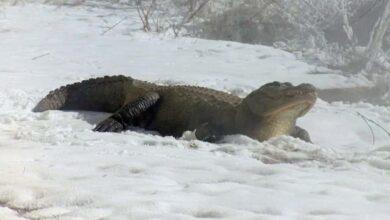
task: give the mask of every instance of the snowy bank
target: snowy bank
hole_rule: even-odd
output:
[[[86,7],[58,7],[30,4],[4,8],[0,15],[0,175],[0,219],[189,219],[205,218],[248,219],[388,219],[390,200],[390,141],[386,133],[376,126],[371,124],[375,137],[375,144],[366,122],[356,113],[361,113],[390,130],[390,109],[363,103],[358,104],[328,103],[319,100],[312,110],[297,122],[311,133],[314,144],[309,144],[290,137],[280,137],[261,143],[240,135],[226,137],[220,144],[211,144],[198,141],[179,140],[142,131],[129,131],[118,134],[93,133],[90,129],[107,114],[83,112],[68,112],[52,111],[37,114],[30,112],[35,103],[50,90],[65,84],[96,76],[122,74],[163,84],[190,84],[209,87],[243,96],[268,81],[308,82],[322,88],[363,84],[366,82],[331,74],[321,75],[311,74],[317,68],[296,59],[292,54],[264,46],[185,38],[175,39],[141,33],[138,19],[135,10],[115,10]],[[124,17],[128,18],[115,28],[103,35],[104,31]]]

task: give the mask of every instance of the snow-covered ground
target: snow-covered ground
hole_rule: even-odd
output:
[[[132,9],[120,10],[85,7],[59,7],[30,4],[23,6],[3,7],[0,12],[0,220],[45,219],[91,220],[96,219],[183,219],[209,218],[238,219],[390,219],[390,139],[385,132],[369,121],[375,135],[374,145],[370,129],[358,113],[365,115],[390,131],[390,108],[361,103],[357,104],[327,103],[319,100],[312,110],[297,122],[311,133],[314,145],[289,137],[281,137],[260,143],[244,136],[229,136],[217,144],[160,136],[146,132],[128,131],[120,134],[91,132],[94,125],[107,115],[99,113],[51,111],[37,114],[31,112],[32,107],[50,90],[65,84],[96,76],[122,74],[162,84],[193,84],[230,92],[242,96],[269,81],[309,82],[320,88],[324,88],[365,84],[364,80],[352,79],[330,74],[312,74],[317,68],[296,59],[292,54],[264,46],[186,38],[173,39],[166,36],[142,33],[136,12]],[[103,34],[107,29],[125,17],[126,19],[113,29]]]

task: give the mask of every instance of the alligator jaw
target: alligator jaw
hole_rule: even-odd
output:
[[[313,106],[316,100],[316,93],[314,92],[309,92],[305,93],[300,93],[297,95],[291,98],[291,100],[285,103],[285,104],[274,109],[269,110],[268,112],[263,115],[266,117],[272,117],[277,115],[282,114],[285,112],[291,111],[295,111],[298,118],[299,117],[300,117],[307,113]]]

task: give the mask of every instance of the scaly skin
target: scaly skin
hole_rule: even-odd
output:
[[[308,133],[295,125],[296,119],[304,115],[314,104],[316,96],[314,87],[308,84],[302,84],[298,86],[293,86],[289,83],[281,83],[275,82],[267,84],[256,90],[243,99],[233,95],[207,88],[191,86],[161,86],[123,76],[106,77],[86,80],[79,83],[65,86],[51,92],[32,110],[38,112],[49,110],[82,110],[108,112],[114,113],[112,116],[97,125],[95,131],[109,131],[118,132],[126,129],[130,126],[137,126],[157,131],[162,135],[171,135],[179,138],[186,130],[196,130],[195,134],[199,139],[207,141],[215,141],[224,135],[235,134],[244,134],[258,140],[263,141],[275,136],[284,135],[291,135],[302,139],[306,141],[310,141]]]

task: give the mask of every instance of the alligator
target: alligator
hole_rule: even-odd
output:
[[[200,140],[211,142],[219,141],[224,135],[243,134],[260,141],[264,141],[276,136],[289,135],[311,143],[308,132],[296,125],[296,120],[308,112],[316,102],[316,91],[313,85],[307,84],[302,84],[295,86],[288,82],[283,83],[275,82],[267,83],[243,98],[227,93],[208,88],[184,85],[165,86],[134,79],[127,76],[120,75],[118,76],[108,76],[90,79],[64,86],[52,91],[35,106],[33,112],[42,112],[48,110],[76,110],[105,112],[113,114],[99,123],[93,130],[99,132],[119,132],[136,127],[156,131],[163,136],[181,137],[185,131],[194,131],[195,137]]]

